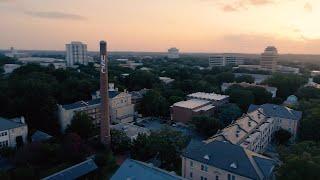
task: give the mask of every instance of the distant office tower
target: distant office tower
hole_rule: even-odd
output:
[[[219,67],[223,66],[232,65],[234,66],[243,64],[243,57],[234,56],[230,55],[217,55],[215,56],[210,56],[209,59],[209,66],[212,67]]]
[[[179,57],[179,49],[178,49],[174,47],[169,49],[168,50],[168,58],[171,59],[178,59]]]
[[[82,64],[86,65],[88,64],[87,49],[87,45],[80,42],[71,42],[71,44],[66,44],[66,56],[67,66],[70,67],[71,67],[77,64]]]
[[[100,137],[101,143],[107,146],[110,146],[111,139],[110,132],[110,124],[109,107],[109,103],[108,76],[108,70],[107,49],[107,43],[104,41],[100,41],[100,86],[101,106],[101,112],[100,133]]]
[[[272,46],[268,46],[265,50],[264,53],[261,54],[260,64],[262,69],[268,70],[271,71],[276,71],[277,66],[277,62],[278,56],[279,58],[278,52],[276,48]]]

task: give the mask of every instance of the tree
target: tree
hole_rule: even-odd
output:
[[[181,133],[168,128],[165,128],[158,132],[152,132],[149,136],[143,135],[139,135],[136,140],[133,141],[132,151],[131,153],[133,158],[144,161],[154,158],[161,161],[161,165],[160,167],[170,171],[180,171],[181,161],[180,154],[181,156],[182,149],[184,149],[189,141],[189,138],[185,136]]]
[[[320,147],[319,143],[316,143],[312,141],[304,141],[297,144],[290,146],[287,148],[281,147],[280,151],[281,158],[283,162],[278,171],[278,179],[291,180],[298,180],[303,179],[308,180],[319,179],[320,177],[319,173],[320,169],[320,155],[319,153]]]
[[[169,104],[171,104],[171,105],[177,102],[185,100],[184,99],[184,98],[177,96],[170,96],[169,100]]]
[[[222,124],[217,120],[213,118],[211,118],[207,116],[196,116],[194,117],[193,117],[191,122],[195,127],[197,131],[206,137],[209,137],[215,135],[218,130],[222,128]]]
[[[316,75],[318,76],[313,77],[313,82],[318,83],[316,84],[320,84],[320,75]]]
[[[286,144],[288,142],[292,135],[289,131],[282,129],[279,130],[274,133],[274,137],[275,139],[278,144]]]
[[[229,72],[223,72],[221,73],[216,75],[217,80],[218,80],[220,85],[225,82],[225,83],[229,83],[234,81],[235,79],[235,75],[233,73]]]
[[[319,89],[312,87],[302,87],[300,88],[299,88],[296,94],[297,95],[299,99],[307,99],[305,100],[314,99],[319,99],[320,97],[320,89]]]
[[[131,140],[123,131],[115,130],[111,130],[111,146],[114,153],[121,153],[125,152],[129,150],[131,146]]]
[[[165,116],[168,114],[168,110],[169,106],[167,101],[166,100],[158,91],[151,90],[146,93],[146,94],[143,98],[141,105],[141,109],[143,114],[149,116]]]
[[[268,85],[273,86],[278,88],[277,95],[278,96],[284,99],[293,94],[304,84],[308,82],[307,77],[301,76],[302,75],[288,74],[273,74],[270,78],[265,81]]]
[[[251,91],[254,96],[254,104],[258,104],[259,105],[267,103],[270,103],[272,100],[272,94],[270,92],[266,91],[266,89],[262,87],[249,87],[244,89],[247,90]]]
[[[12,173],[12,179],[15,180],[19,180],[23,179],[34,180],[39,179],[36,175],[36,174],[33,168],[31,167],[22,167],[15,169]]]
[[[150,89],[154,87],[154,84],[159,83],[160,81],[158,77],[152,73],[147,71],[139,70],[137,70],[129,75],[129,77],[127,81],[127,87],[131,90],[139,90],[145,88]]]
[[[66,137],[63,138],[63,142],[62,146],[64,153],[65,157],[64,158],[69,161],[74,162],[81,162],[86,156],[86,155],[90,153],[91,149],[83,143],[83,142],[80,136],[74,133],[70,133],[64,136]]]
[[[234,89],[230,90],[228,90],[227,93],[229,94],[230,98],[230,102],[237,104],[242,110],[244,112],[246,112],[249,106],[249,105],[254,103],[254,96],[252,92],[248,90]]]
[[[320,106],[318,103],[318,101],[314,101],[312,102],[307,102],[309,103],[302,102],[300,106],[300,110],[301,108],[304,112],[304,116],[302,120],[301,119],[301,124],[300,133],[301,139],[306,140],[316,140],[320,139],[320,134],[319,130],[320,124],[319,118],[320,120]]]
[[[252,76],[248,75],[243,75],[236,77],[235,80],[237,83],[245,82],[248,83],[254,83],[254,78]]]
[[[85,138],[85,139],[89,138],[92,134],[94,129],[93,123],[93,119],[87,114],[83,112],[76,112],[72,120],[70,125],[68,126],[67,131],[68,132],[73,132],[78,134],[81,138]]]
[[[218,109],[218,117],[219,119],[223,124],[225,126],[229,125],[230,123],[238,118],[242,115],[242,110],[235,104],[230,103],[230,104],[222,106]]]

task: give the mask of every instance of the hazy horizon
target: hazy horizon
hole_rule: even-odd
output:
[[[80,0],[48,0],[44,1],[34,0],[0,0],[0,19],[2,23],[0,38],[0,49],[7,49],[12,46],[17,49],[34,50],[54,50],[61,51],[65,49],[65,44],[74,41],[81,41],[87,44],[90,51],[97,51],[99,40],[103,39],[107,40],[110,51],[151,52],[164,52],[171,47],[176,47],[186,53],[235,53],[258,54],[262,52],[266,46],[272,45],[277,47],[280,54],[320,54],[320,25],[317,21],[317,17],[320,17],[320,1],[312,0],[197,0],[164,0],[160,1],[142,0],[94,0],[90,1]]]

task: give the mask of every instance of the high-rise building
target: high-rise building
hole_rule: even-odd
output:
[[[110,132],[109,102],[108,77],[108,70],[107,49],[107,43],[104,41],[100,41],[100,86],[101,106],[101,111],[100,132],[100,137],[101,143],[107,146],[110,146],[111,139]]]
[[[218,67],[231,65],[234,66],[243,64],[244,59],[245,58],[236,56],[228,55],[217,55],[215,56],[210,56],[209,59],[209,66],[212,67]]]
[[[71,42],[71,44],[66,44],[66,56],[67,66],[70,67],[71,67],[77,64],[82,64],[86,65],[88,64],[87,49],[87,45],[80,42]]]
[[[276,71],[277,67],[277,60],[279,56],[278,53],[277,49],[273,46],[268,46],[265,50],[261,55],[260,63],[261,67],[261,69],[272,71]]]
[[[175,48],[175,47],[168,49],[168,58],[171,59],[178,59],[180,57],[179,54],[179,49]]]

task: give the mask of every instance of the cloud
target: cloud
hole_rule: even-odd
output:
[[[276,3],[272,0],[235,0],[233,1],[228,3],[224,3],[221,9],[226,12],[232,12],[242,10],[246,10],[251,6],[262,6],[271,4]]]
[[[54,19],[61,19],[78,20],[86,20],[86,17],[75,14],[67,13],[52,11],[27,11],[24,13],[30,16],[41,18]]]
[[[304,9],[307,13],[308,12],[312,12],[313,8],[311,4],[307,2],[306,4],[305,2]]]

